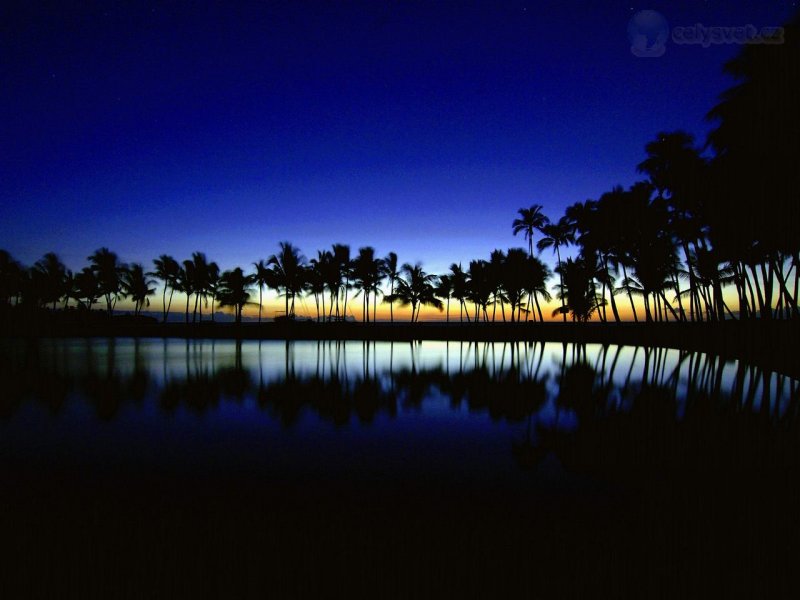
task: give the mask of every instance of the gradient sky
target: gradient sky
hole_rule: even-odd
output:
[[[87,9],[35,8],[23,3],[0,13],[0,246],[28,265],[52,249],[75,271],[96,248],[107,245],[125,261],[146,264],[163,252],[182,259],[199,249],[226,269],[270,256],[280,240],[292,240],[308,257],[336,242],[374,246],[380,255],[396,250],[402,262],[422,261],[427,271],[443,272],[450,263],[484,257],[493,249],[525,245],[509,227],[518,208],[539,202],[556,219],[568,204],[596,197],[614,185],[634,183],[644,144],[662,130],[684,129],[703,139],[710,126],[703,117],[731,82],[720,69],[739,47],[668,44],[662,58],[638,58],[632,54],[626,28],[632,15],[645,8],[660,11],[672,27],[692,24],[778,26],[799,9],[793,1],[576,2],[569,0],[530,2],[295,2],[254,2],[243,8],[221,3],[100,2]]]

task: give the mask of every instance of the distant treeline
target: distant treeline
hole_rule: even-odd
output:
[[[0,249],[0,307],[68,307],[70,302],[85,310],[104,300],[109,315],[120,298],[130,298],[137,316],[156,293],[154,277],[162,282],[161,310],[166,321],[175,292],[186,297],[185,320],[202,320],[205,308],[231,307],[239,323],[244,306],[257,305],[261,322],[264,288],[276,290],[284,301],[284,318],[294,318],[297,297],[313,298],[317,321],[343,320],[355,301],[363,321],[376,320],[378,299],[389,304],[391,321],[395,304],[411,307],[411,321],[417,321],[423,305],[445,310],[449,321],[451,301],[457,304],[460,321],[543,321],[541,302],[551,300],[550,288],[561,303],[552,315],[576,321],[621,321],[619,302],[629,305],[634,321],[707,321],[797,318],[800,281],[800,171],[797,164],[800,135],[800,54],[797,19],[785,27],[783,44],[748,45],[724,67],[738,82],[706,116],[717,125],[701,148],[686,132],[661,133],[645,147],[647,156],[637,167],[646,178],[627,189],[617,186],[594,199],[574,203],[554,222],[544,215],[541,204],[519,209],[512,233],[524,235],[528,247],[493,251],[489,258],[451,265],[448,274],[428,274],[420,264],[400,264],[394,251],[380,258],[372,247],[362,247],[354,257],[349,246],[337,243],[308,260],[292,243],[282,242],[276,254],[254,263],[247,273],[239,267],[223,272],[200,251],[181,262],[165,254],[154,260],[152,272],[140,264],[123,265],[116,254],[103,247],[87,258],[90,264],[74,274],[51,252],[28,269]],[[553,273],[533,252],[551,249],[557,258],[557,281],[549,288]],[[562,250],[574,244],[576,257],[562,260]],[[736,291],[726,302],[724,287]]]

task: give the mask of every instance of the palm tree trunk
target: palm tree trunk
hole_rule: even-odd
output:
[[[787,287],[786,282],[788,279],[788,272],[785,280],[782,276],[780,267],[776,258],[773,262],[776,269],[780,291],[779,297],[785,298],[786,302],[787,308],[791,307],[792,313],[794,317],[800,317],[800,313],[797,306],[796,298],[792,298]]]
[[[555,245],[558,261],[560,281],[561,289],[560,287],[561,294],[561,298],[563,318],[563,322],[566,322],[565,297],[563,283],[563,273],[561,267],[561,263],[559,245]]]
[[[542,313],[538,299],[538,294],[535,290],[534,293],[534,300],[538,315],[539,315],[539,321],[543,323],[543,318]]]
[[[262,315],[263,286],[259,283],[259,304],[258,321],[259,325],[261,323]],[[259,269],[261,270],[262,268],[260,265]],[[263,262],[259,264],[263,265]]]

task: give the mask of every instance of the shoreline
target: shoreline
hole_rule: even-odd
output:
[[[633,346],[655,346],[715,354],[725,358],[738,359],[800,379],[800,321],[728,321],[721,323],[452,323],[319,323],[315,322],[221,323],[205,322],[196,324],[139,322],[112,319],[111,321],[90,323],[7,323],[0,338],[93,337],[175,338],[194,339],[378,341],[410,342],[415,341],[509,342],[597,343]]]

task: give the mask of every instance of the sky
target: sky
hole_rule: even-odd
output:
[[[421,261],[428,272],[445,272],[451,263],[487,257],[493,249],[526,246],[510,232],[517,209],[539,203],[554,220],[572,203],[598,197],[613,186],[633,184],[646,145],[659,131],[686,130],[702,141],[712,125],[703,117],[733,81],[722,73],[722,65],[740,49],[736,44],[689,45],[667,40],[663,57],[635,57],[627,31],[630,19],[643,9],[659,11],[670,29],[682,26],[779,26],[799,10],[797,1],[578,2],[573,0],[517,2],[441,2],[431,1],[307,2],[297,1],[244,3],[114,2],[82,3],[82,8],[20,2],[0,8],[0,246],[26,265],[54,250],[73,271],[85,266],[88,254],[105,245],[126,261],[146,264],[164,252],[182,260],[198,249],[225,269],[249,265],[276,252],[279,241],[289,240],[310,257],[335,243],[375,247],[379,256],[395,250],[403,263]]]

